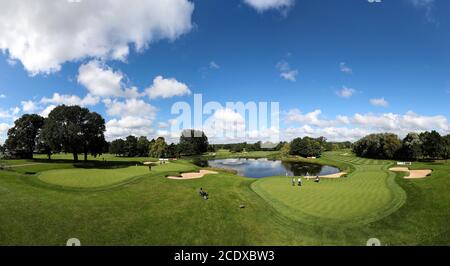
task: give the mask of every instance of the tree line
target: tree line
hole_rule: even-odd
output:
[[[392,133],[372,134],[368,135],[354,143],[353,148],[353,152],[357,155],[363,157],[379,159],[387,159],[418,160],[423,160],[450,159],[450,135],[442,136],[436,131],[426,132],[419,133],[408,133],[404,139],[400,139],[397,135]]]
[[[109,144],[109,153],[114,154],[118,156],[133,157],[139,156],[140,157],[169,158],[202,154],[207,151],[209,146],[208,139],[204,132],[190,129],[182,131],[178,144],[172,143],[170,145],[166,143],[165,139],[161,137],[149,141],[147,137],[143,136],[138,138],[130,135],[125,139],[116,139]]]
[[[78,161],[78,154],[83,153],[86,161],[88,154],[96,156],[102,153],[106,144],[104,134],[105,130],[105,121],[102,116],[95,112],[90,112],[87,108],[83,108],[79,106],[70,106],[62,105],[54,108],[49,114],[46,119],[36,114],[25,114],[14,122],[14,126],[8,130],[8,137],[5,142],[4,149],[10,156],[18,158],[33,159],[33,152],[46,153],[50,160],[52,153],[64,152],[73,154],[74,161]]]
[[[83,154],[86,162],[89,154],[96,156],[109,152],[116,155],[130,157],[147,157],[166,158],[200,154],[206,152],[209,146],[208,139],[204,132],[189,129],[183,131],[178,144],[167,144],[163,136],[149,141],[145,136],[138,137],[129,136],[125,139],[118,139],[111,142],[106,142],[104,134],[106,129],[104,120],[100,114],[78,106],[71,106],[61,105],[53,109],[46,118],[36,114],[25,114],[14,122],[14,126],[8,130],[8,136],[4,145],[0,146],[0,151],[13,158],[33,159],[33,153],[47,154],[49,160],[53,153],[72,153],[74,161],[78,161],[78,154]]]

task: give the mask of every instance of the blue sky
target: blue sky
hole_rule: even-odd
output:
[[[102,114],[107,122],[107,138],[111,139],[132,134],[153,137],[160,135],[170,139],[171,122],[176,116],[169,111],[175,102],[183,101],[193,104],[193,94],[203,94],[203,101],[231,102],[280,102],[280,129],[260,129],[259,137],[212,138],[215,142],[250,141],[277,133],[282,140],[305,135],[318,136],[323,135],[332,140],[353,140],[372,132],[393,132],[403,136],[406,132],[436,129],[443,134],[450,133],[448,102],[450,95],[450,2],[445,0],[395,0],[370,3],[366,0],[276,0],[192,1],[185,0],[149,1],[144,4],[130,4],[125,8],[120,1],[106,0],[94,3],[51,0],[33,6],[21,1],[0,4],[0,73],[0,142],[4,141],[7,129],[23,113],[47,114],[56,104],[80,104]],[[245,130],[248,121],[233,110],[223,110],[213,117],[220,123],[232,121],[239,130]],[[58,14],[50,19],[39,14]]]

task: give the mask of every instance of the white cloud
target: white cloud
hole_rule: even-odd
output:
[[[408,0],[410,3],[417,7],[424,7],[429,6],[434,4],[435,0]]]
[[[27,100],[29,101],[22,101],[21,103],[23,112],[28,113],[34,113],[39,108],[37,103],[31,100]]]
[[[146,48],[150,43],[164,39],[173,40],[192,29],[191,18],[195,5],[187,0],[151,0],[145,1],[131,0],[127,1],[117,0],[91,1],[61,1],[55,0],[39,1],[17,0],[15,1],[0,1],[0,50],[9,55],[10,60],[19,60],[30,74],[47,73],[59,71],[63,63],[88,58],[95,58],[125,60],[130,51],[130,46],[140,51]]]
[[[375,106],[386,107],[390,106],[389,105],[389,103],[383,98],[373,98],[375,99],[370,99],[370,103]]]
[[[2,99],[6,98],[6,95],[4,94],[0,94],[0,99]]]
[[[229,108],[221,108],[223,109],[216,110],[212,116],[205,121],[204,130],[206,135],[213,140],[223,139],[234,140],[239,139],[238,137],[246,138],[244,137],[247,136],[245,121],[244,117],[239,113]]]
[[[444,115],[428,116],[419,115],[411,111],[410,111],[403,115],[389,113],[380,115],[370,114],[360,115],[362,114],[355,114],[353,118],[353,123],[357,125],[380,130],[393,131],[399,134],[411,131],[437,130],[441,132],[445,132],[449,131],[450,127],[448,119]]]
[[[58,93],[54,93],[51,99],[46,97],[42,98],[40,102],[44,104],[51,104],[62,105],[62,104],[71,106],[74,105],[78,105],[83,107],[88,106],[96,105],[99,101],[99,97],[92,96],[91,94],[87,94],[82,100],[79,96],[73,95],[62,95]]]
[[[285,120],[289,123],[290,122],[324,127],[327,126],[333,126],[341,124],[348,124],[348,117],[344,116],[338,116],[337,119],[333,120],[322,119],[320,116],[322,115],[322,112],[319,108],[311,112],[303,114],[300,110],[296,109],[291,109],[293,110],[288,111],[285,116]]]
[[[107,97],[113,96],[118,97],[124,96],[124,92],[122,89],[122,84],[123,74],[119,72],[114,72],[112,69],[98,61],[94,60],[80,66],[77,81],[81,84],[86,87],[89,92],[94,96]]]
[[[155,132],[152,127],[153,121],[152,119],[131,116],[127,116],[120,119],[112,119],[106,123],[106,128],[105,137],[109,140],[120,138],[124,138],[130,135],[139,136],[149,136]]]
[[[291,67],[288,62],[287,62],[283,60],[279,62],[278,62],[276,66],[276,67],[280,72],[280,76],[284,79],[290,81],[295,82],[297,77],[299,73],[299,71],[295,69],[291,69]]]
[[[391,113],[379,114],[362,114],[356,113],[351,117],[338,115],[335,120],[327,120],[321,118],[322,110],[316,110],[309,113],[303,114],[295,108],[286,114],[286,120],[300,123],[301,127],[289,127],[282,132],[282,137],[287,140],[300,136],[310,136],[315,137],[324,136],[329,139],[335,141],[356,140],[370,133],[391,132],[403,137],[410,132],[421,132],[425,131],[436,130],[442,134],[450,134],[450,124],[446,116],[441,115],[429,116],[419,115],[411,111],[403,115]]]
[[[169,128],[170,124],[166,122],[159,122],[158,124],[158,128],[163,129]]]
[[[344,86],[341,90],[336,92],[336,94],[340,97],[345,98],[349,98],[353,96],[356,91],[354,89],[350,88],[348,88]]]
[[[340,65],[340,71],[347,74],[352,74],[353,72],[353,70],[351,68],[347,66],[345,62],[341,62]]]
[[[173,78],[166,79],[161,76],[157,76],[153,81],[153,83],[150,87],[145,90],[146,94],[148,95],[150,99],[163,98],[168,98],[176,96],[190,95],[191,92],[186,84],[180,82]]]
[[[312,127],[308,125],[304,125],[304,126],[296,128],[291,127],[286,129],[282,132],[282,139],[287,140],[292,140],[293,138],[309,136],[310,137],[315,137],[315,138],[323,136],[327,138],[327,140],[332,141],[355,141],[373,132],[369,130],[362,128],[335,127],[324,127],[322,128]]]
[[[436,21],[436,19],[433,13],[434,6],[435,2],[435,0],[408,0],[408,2],[412,4],[414,7],[423,9],[425,10],[425,14],[427,21],[431,23],[435,23]]]
[[[131,87],[124,90],[124,97],[129,98],[137,98],[141,97],[145,95],[145,93],[140,93],[137,87]]]
[[[104,103],[106,107],[106,111],[109,116],[118,117],[118,119],[112,119],[106,123],[106,130],[105,135],[109,140],[117,138],[124,138],[129,135],[140,136],[145,136],[149,137],[154,131],[152,126],[156,116],[157,109],[153,106],[140,99],[127,99],[124,101],[105,99]]]
[[[58,106],[55,105],[51,105],[47,106],[44,110],[43,109],[40,113],[41,116],[46,118],[47,116],[48,118],[49,113],[56,107]]]
[[[0,145],[3,145],[4,141],[5,142],[8,130],[13,126],[5,123],[0,123]]]
[[[219,66],[216,62],[212,61],[209,63],[209,68],[214,69],[220,69],[220,64]]]
[[[104,102],[107,109],[106,111],[108,115],[116,117],[128,117],[132,116],[141,117],[145,117],[153,120],[155,118],[157,110],[156,108],[140,99],[128,99],[123,102],[122,101],[106,99]]]
[[[295,4],[295,0],[244,0],[244,2],[259,12],[263,12],[272,9],[288,9],[294,5]]]

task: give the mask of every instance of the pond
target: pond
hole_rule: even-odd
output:
[[[260,178],[274,176],[283,176],[287,174],[290,176],[305,176],[309,175],[314,176],[318,175],[320,176],[333,174],[341,172],[338,168],[330,166],[306,163],[302,162],[284,162],[279,160],[257,159],[248,159],[243,158],[239,159],[226,159],[204,160],[200,160],[195,162],[196,165],[203,167],[221,168],[234,170],[237,171],[238,175],[254,178]]]

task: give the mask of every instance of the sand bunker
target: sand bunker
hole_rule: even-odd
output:
[[[320,178],[340,178],[348,173],[344,172],[339,172],[341,173],[332,174],[328,175],[320,176]]]
[[[181,176],[169,176],[166,178],[177,180],[185,180],[201,178],[205,175],[210,174],[218,174],[218,172],[207,170],[201,170],[198,172],[182,173]]]
[[[415,179],[424,178],[428,176],[432,173],[432,170],[427,169],[423,170],[410,170],[409,168],[405,167],[394,167],[389,169],[390,171],[399,172],[406,172],[410,174],[407,176],[405,176],[405,179]]]
[[[344,172],[341,172],[339,173],[332,174],[328,175],[326,175],[318,176],[321,178],[330,178],[328,179],[340,178],[348,173]],[[315,176],[305,176],[304,178],[309,180],[310,179],[314,179],[317,177]]]

